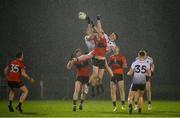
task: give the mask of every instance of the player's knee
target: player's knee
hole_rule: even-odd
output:
[[[27,95],[29,92],[29,90],[27,88],[23,90],[23,93]]]

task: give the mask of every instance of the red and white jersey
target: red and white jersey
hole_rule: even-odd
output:
[[[107,53],[111,53],[109,52],[114,51],[117,46],[115,42],[110,40],[107,34],[104,33],[104,36],[106,40],[107,45],[106,49]],[[95,40],[91,39],[90,40],[88,35],[86,36],[85,37],[85,42],[87,46],[89,51],[92,51],[95,47]]]
[[[92,39],[90,39],[90,36],[86,35],[85,38],[85,42],[87,46],[89,51],[92,51],[95,47],[95,41]]]

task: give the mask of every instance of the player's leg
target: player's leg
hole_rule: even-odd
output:
[[[136,111],[138,108],[138,104],[137,106],[138,100],[138,98],[137,93],[134,98],[134,110]]]
[[[107,59],[105,62],[105,68],[111,79],[113,77],[114,75],[111,68],[109,66],[107,62]]]
[[[104,92],[103,81],[103,79],[99,79],[99,85],[101,94],[102,93]]]
[[[97,78],[96,83],[96,90],[97,94],[100,94],[100,80],[101,79]]]
[[[79,108],[81,111],[83,109],[83,105],[84,101],[85,100],[88,93],[88,84],[87,86],[89,79],[89,77],[84,77],[82,82],[80,83],[82,83],[81,92],[81,98]]]
[[[16,108],[19,112],[20,112],[24,111],[22,109],[22,105],[23,103],[26,99],[29,92],[26,86],[24,85],[19,88],[21,92],[21,94],[18,105]]]
[[[122,107],[120,108],[123,110],[125,110],[125,95],[124,84],[124,80],[120,80],[118,83],[118,84],[120,95]]]
[[[148,103],[148,110],[152,110],[151,99],[151,83],[149,79],[146,83],[146,90]]]
[[[92,95],[94,98],[95,94],[95,88],[97,80],[99,67],[93,65],[93,71],[91,76],[90,79],[92,87]]]
[[[15,92],[15,91],[12,87],[9,92],[9,103],[8,107],[10,112],[14,112],[14,110],[12,104],[14,98]]]
[[[132,111],[133,107],[132,106],[134,97],[136,94],[136,92],[137,90],[135,85],[131,84],[130,90],[129,91],[128,100],[129,110],[129,114],[132,114]]]
[[[102,69],[103,67],[99,69],[98,73],[99,83],[99,87],[102,93],[103,91],[104,93],[103,83],[104,69]]]
[[[110,86],[111,92],[111,96],[113,107],[113,111],[114,113],[117,109],[116,104],[116,83],[112,81],[110,81]]]
[[[83,104],[85,100],[88,93],[88,88],[87,84],[83,84],[82,86],[81,93],[80,103],[79,108],[81,110],[83,110]]]
[[[143,90],[139,90],[138,93],[139,98],[138,101],[138,113],[141,113],[142,110],[143,100],[144,91]]]
[[[73,111],[76,111],[76,103],[78,99],[79,92],[80,92],[81,83],[78,79],[75,83],[75,87],[73,97]]]

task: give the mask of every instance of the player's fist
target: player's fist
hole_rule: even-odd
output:
[[[78,58],[73,58],[72,60],[73,62],[78,61]]]
[[[99,20],[101,19],[101,15],[97,15],[96,19],[97,17],[97,20]]]
[[[32,78],[31,77],[29,81],[31,81],[29,82],[33,84],[34,82],[35,84],[35,80]]]

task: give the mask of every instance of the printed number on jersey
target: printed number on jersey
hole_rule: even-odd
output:
[[[138,73],[146,73],[147,68],[146,67],[145,65],[135,65],[135,72]]]
[[[19,65],[11,64],[11,67],[10,72],[18,73],[20,69],[19,70]]]

